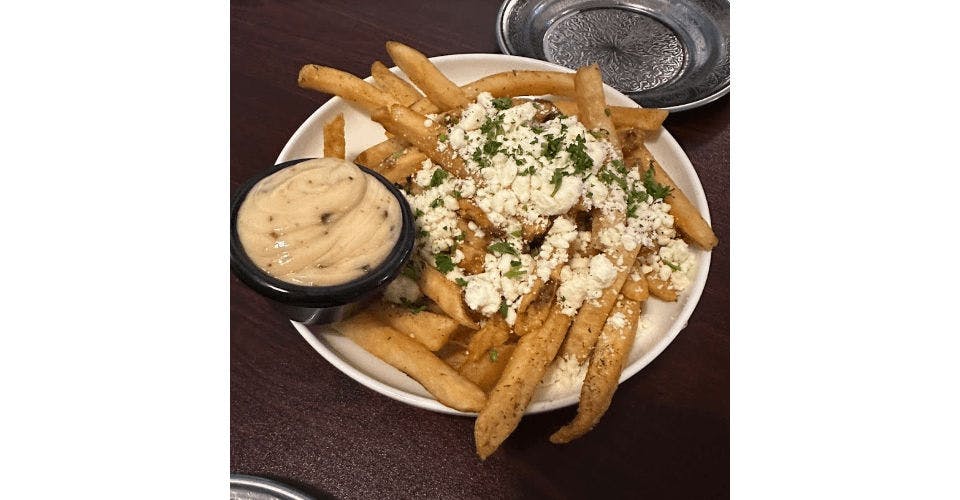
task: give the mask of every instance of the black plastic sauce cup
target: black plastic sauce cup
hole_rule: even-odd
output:
[[[282,169],[314,158],[303,158],[278,164],[245,183],[234,196],[231,205],[230,246],[231,269],[238,278],[253,290],[275,302],[279,308],[293,320],[308,324],[320,324],[336,322],[348,316],[362,305],[381,294],[387,285],[397,277],[414,252],[415,227],[413,214],[405,197],[399,189],[379,174],[363,166],[358,167],[385,186],[397,200],[401,208],[402,225],[398,240],[384,261],[359,278],[339,285],[327,286],[306,286],[290,283],[274,278],[259,268],[247,255],[237,233],[237,217],[239,209],[250,190],[262,179]]]

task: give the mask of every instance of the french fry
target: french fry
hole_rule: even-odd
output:
[[[429,100],[444,110],[451,109],[468,105],[469,101],[462,90],[434,66],[424,54],[410,47],[396,41],[387,41],[386,46],[387,52],[396,64],[424,93]]]
[[[646,300],[650,294],[646,278],[641,274],[639,269],[640,265],[639,258],[631,274],[625,281],[620,293],[628,299],[639,302]],[[635,280],[632,277],[636,274],[639,279]]]
[[[460,326],[458,322],[446,316],[427,311],[415,312],[409,309],[386,303],[381,303],[374,312],[378,319],[402,333],[416,340],[432,351],[437,351],[445,345],[453,333],[457,331]]]
[[[462,325],[475,330],[480,328],[479,324],[474,320],[468,311],[462,297],[462,290],[460,286],[446,279],[443,274],[432,266],[426,265],[420,275],[418,284],[422,292],[439,306],[443,312]]]
[[[675,218],[675,225],[680,232],[688,237],[692,242],[709,251],[718,244],[718,239],[710,226],[700,214],[696,208],[663,169],[644,145],[636,149],[631,157],[627,158],[627,162],[640,169],[641,174],[650,168],[654,168],[654,178],[658,183],[670,186],[671,191],[664,200],[671,206],[670,213]]]
[[[392,95],[401,104],[405,106],[409,106],[413,104],[423,97],[422,95],[414,86],[391,71],[383,64],[379,61],[375,61],[371,67],[371,74],[375,82],[379,87]]]
[[[605,290],[599,299],[584,302],[576,316],[564,343],[561,357],[575,357],[578,363],[582,364],[588,357],[609,315],[615,304],[620,291],[630,272],[639,251],[639,247],[630,251],[622,250],[623,262],[622,270],[618,272],[613,284]],[[614,257],[613,262],[619,261]]]
[[[487,234],[498,234],[501,232],[488,218],[482,209],[469,199],[462,198],[458,200],[459,210],[460,217],[466,220],[474,222],[479,228]]]
[[[524,302],[528,302],[522,311],[518,305],[518,316],[514,326],[515,333],[519,336],[523,336],[535,331],[542,326],[549,314],[553,303],[558,285],[558,279],[551,279],[537,287],[536,282],[531,292],[526,295],[520,305],[524,307]],[[532,298],[528,301],[526,300],[528,296]],[[538,278],[537,282],[541,282]]]
[[[649,294],[656,298],[669,302],[674,302],[678,300],[678,292],[669,286],[669,282],[661,280],[660,278],[652,273],[651,273],[644,276],[644,278],[648,285]]]
[[[442,404],[461,411],[478,411],[485,406],[486,396],[483,390],[463,377],[447,364],[418,342],[382,323],[369,313],[362,312],[345,321],[332,326],[334,328],[372,354],[410,376],[419,383]]]
[[[606,322],[592,354],[582,387],[577,414],[572,421],[551,435],[550,441],[557,444],[566,443],[587,433],[596,425],[608,409],[618,385],[619,379],[635,338],[642,303],[625,298],[619,298],[612,315]]]
[[[393,183],[398,183],[403,181],[421,169],[423,162],[428,159],[423,153],[413,148],[409,148],[398,156],[391,155],[380,164],[376,170],[382,174],[386,179]]]
[[[518,424],[549,364],[554,359],[570,323],[571,318],[561,312],[561,307],[555,303],[548,317],[541,328],[535,332],[521,337],[500,378],[490,393],[487,403],[479,413],[475,423],[475,442],[478,455],[484,459],[494,452]]]
[[[407,146],[406,142],[397,138],[390,138],[369,148],[360,153],[353,161],[358,164],[374,170],[378,170],[380,164],[395,154],[398,158]]]
[[[463,86],[468,98],[473,101],[480,92],[489,92],[495,97],[504,97],[554,95],[571,96],[575,95],[574,84],[574,74],[550,71],[533,71],[516,70],[494,74]]]
[[[608,139],[617,150],[621,149],[620,142],[614,125],[610,117],[611,112],[606,105],[601,74],[599,68],[595,63],[578,69],[575,76],[575,91],[578,110],[578,116],[581,122],[590,129],[599,129],[605,131]]]
[[[488,350],[492,347],[503,344],[507,341],[509,337],[510,327],[500,315],[494,315],[489,318],[479,330],[472,335],[467,348],[467,359],[471,361],[476,361],[482,358]]]
[[[485,351],[480,359],[474,360],[467,360],[460,365],[457,371],[464,377],[475,384],[486,392],[491,391],[501,376],[506,366],[516,347],[516,344],[506,344],[489,348]]]
[[[642,130],[635,128],[618,129],[618,136],[620,140],[624,158],[631,156],[638,148],[643,147],[643,143],[645,138]]]
[[[613,106],[609,106],[612,122],[616,128],[634,128],[647,132],[655,132],[660,130],[663,122],[668,115],[668,111],[656,108],[648,108]],[[579,110],[576,101],[564,99],[557,99],[552,102],[563,114],[571,116],[578,115]]]
[[[323,127],[323,134],[324,140],[323,144],[324,150],[324,157],[345,159],[345,143],[344,118],[342,113],[341,113]]]
[[[351,74],[332,68],[311,64],[301,67],[298,78],[298,85],[301,87],[339,96],[349,101],[356,103],[368,112],[398,103],[390,94]]]
[[[388,108],[380,108],[371,113],[371,118],[384,126],[386,130],[399,136],[412,144],[434,162],[442,166],[451,173],[458,177],[465,178],[469,176],[463,161],[451,148],[447,148],[442,152],[438,150],[438,139],[442,129],[437,123],[429,127],[424,125],[426,117],[407,108],[399,105],[393,105]]]
[[[458,228],[464,237],[458,248],[464,255],[462,260],[457,264],[468,274],[472,275],[484,272],[484,263],[487,252],[486,250],[490,243],[489,237],[485,235],[482,237],[478,236],[474,231],[470,229],[466,221],[462,217],[458,221]]]

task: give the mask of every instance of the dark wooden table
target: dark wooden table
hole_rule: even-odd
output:
[[[688,154],[705,187],[720,245],[715,249],[705,292],[688,325],[660,357],[621,386],[608,413],[593,432],[565,447],[549,444],[547,437],[576,413],[573,407],[527,418],[496,454],[483,463],[474,454],[473,419],[436,414],[398,403],[360,385],[324,361],[268,302],[231,277],[231,472],[261,475],[285,482],[314,495],[344,498],[513,498],[518,497],[583,498],[602,493],[614,497],[703,499],[729,497],[729,97],[701,108],[669,116],[665,125]],[[328,96],[297,88],[297,71],[303,63],[320,63],[365,76],[375,58],[391,65],[383,46],[386,39],[406,42],[430,56],[457,53],[499,53],[493,32],[498,1],[390,2],[351,0],[324,2],[235,1],[231,7],[231,192],[250,176],[272,164],[291,134]]]

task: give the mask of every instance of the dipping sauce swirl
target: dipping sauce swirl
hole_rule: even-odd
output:
[[[398,201],[385,186],[350,162],[334,158],[323,158],[301,162],[276,172],[260,181],[250,190],[238,211],[237,232],[245,252],[258,267],[275,278],[294,284],[308,286],[329,286],[343,284],[361,277],[384,261],[397,243],[402,226],[401,209]]]

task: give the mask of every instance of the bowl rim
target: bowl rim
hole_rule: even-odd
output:
[[[250,178],[235,192],[231,202],[230,223],[230,258],[232,271],[241,281],[258,293],[283,304],[306,307],[333,307],[357,301],[369,295],[396,278],[413,254],[415,239],[414,217],[406,198],[399,189],[380,174],[364,166],[356,165],[365,173],[371,176],[386,187],[399,203],[401,212],[401,230],[393,249],[384,260],[365,275],[342,284],[325,286],[307,286],[286,282],[269,275],[251,260],[240,241],[237,229],[237,218],[240,207],[253,187],[263,179],[279,171],[300,163],[318,158],[309,157],[295,159],[279,163]]]

